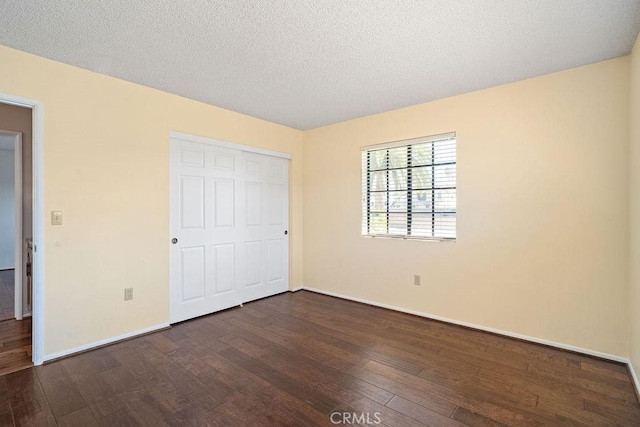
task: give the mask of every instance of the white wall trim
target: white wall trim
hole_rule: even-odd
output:
[[[633,364],[629,359],[628,364],[628,368],[631,376],[634,383],[639,404],[640,402],[640,381],[634,368]]]
[[[362,303],[422,317],[471,328],[496,334],[540,344],[580,353],[587,355],[601,358],[623,363],[630,364],[630,360],[624,357],[602,352],[570,345],[516,333],[453,319],[414,310],[407,309],[364,299],[304,286],[303,285],[302,289],[317,293]]]
[[[202,143],[219,146],[220,147],[228,148],[265,155],[287,159],[291,159],[292,155],[289,153],[282,152],[241,144],[233,143],[221,140],[174,131],[170,131],[170,138],[184,141]]]
[[[23,319],[23,309],[24,305],[23,296],[23,275],[24,275],[22,254],[24,248],[23,217],[23,156],[22,133],[17,133],[15,137],[15,228],[15,259],[14,282],[14,315],[17,320]]]
[[[44,196],[43,192],[44,186],[44,121],[43,105],[42,101],[4,93],[0,93],[0,103],[32,108],[32,163],[33,173],[32,178],[33,186],[32,190],[33,204],[33,225],[32,238],[35,249],[33,261],[35,268],[32,269],[33,298],[32,303],[32,359],[35,366],[43,363],[44,341],[44,227]]]
[[[290,292],[296,292],[301,290],[305,288],[303,286],[299,286],[299,287],[289,289]]]
[[[44,362],[68,356],[102,346],[149,333],[162,329],[168,328],[170,326],[168,322],[156,325],[113,337],[90,343],[80,346],[55,353],[42,356]]]

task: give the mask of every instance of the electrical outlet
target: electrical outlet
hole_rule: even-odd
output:
[[[124,300],[127,301],[132,300],[133,298],[133,288],[125,288],[124,291]]]
[[[414,285],[417,286],[421,286],[421,276],[417,274],[414,274]]]

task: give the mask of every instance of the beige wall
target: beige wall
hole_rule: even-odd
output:
[[[629,56],[617,59],[312,130],[305,133],[304,192],[304,278],[306,286],[589,349],[627,357],[628,353],[628,150]],[[360,235],[361,207],[360,146],[454,131],[458,134],[458,242],[444,243],[365,238]],[[422,287],[413,286],[413,274],[422,274]]]
[[[45,175],[45,218],[51,210],[63,210],[64,226],[45,226],[45,354],[51,354],[168,321],[168,133],[173,130],[291,153],[291,287],[307,286],[622,356],[629,355],[628,254],[628,227],[629,56],[610,61],[304,132],[296,130],[9,49],[0,46],[0,91],[44,101]],[[452,131],[458,134],[458,242],[440,243],[361,238],[360,233],[360,146]],[[123,287],[135,287],[135,300],[123,302]],[[412,286],[413,273],[423,275],[422,287]],[[638,340],[634,340],[636,362],[638,358]]]
[[[22,239],[32,238],[32,113],[31,109],[0,103],[0,129],[13,131],[22,133],[22,179],[23,191],[22,198],[23,202],[22,229]],[[28,314],[27,293],[26,261],[27,255],[26,243],[22,245],[23,251],[22,255],[23,265],[18,269],[22,271],[23,288],[23,312]]]
[[[630,157],[631,161],[630,200],[630,250],[630,328],[631,360],[636,373],[640,376],[640,36],[639,36],[632,51],[631,62],[630,119]]]
[[[47,219],[51,210],[63,210],[63,226],[45,225],[45,318],[45,355],[148,327],[168,321],[169,189],[169,131],[174,130],[291,153],[291,287],[302,284],[302,132],[254,118],[41,58],[0,46],[0,92],[37,99],[44,102],[44,206]],[[135,300],[123,302],[123,288],[133,286]]]

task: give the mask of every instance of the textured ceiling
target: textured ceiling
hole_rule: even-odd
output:
[[[0,44],[300,129],[307,129],[604,60],[629,53],[640,27],[640,0],[294,0],[182,0],[0,0]]]

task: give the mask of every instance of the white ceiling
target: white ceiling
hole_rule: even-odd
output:
[[[122,0],[117,2],[98,0],[0,0],[0,44],[300,129],[307,129],[540,75],[628,54],[640,29],[640,0],[289,0]]]

